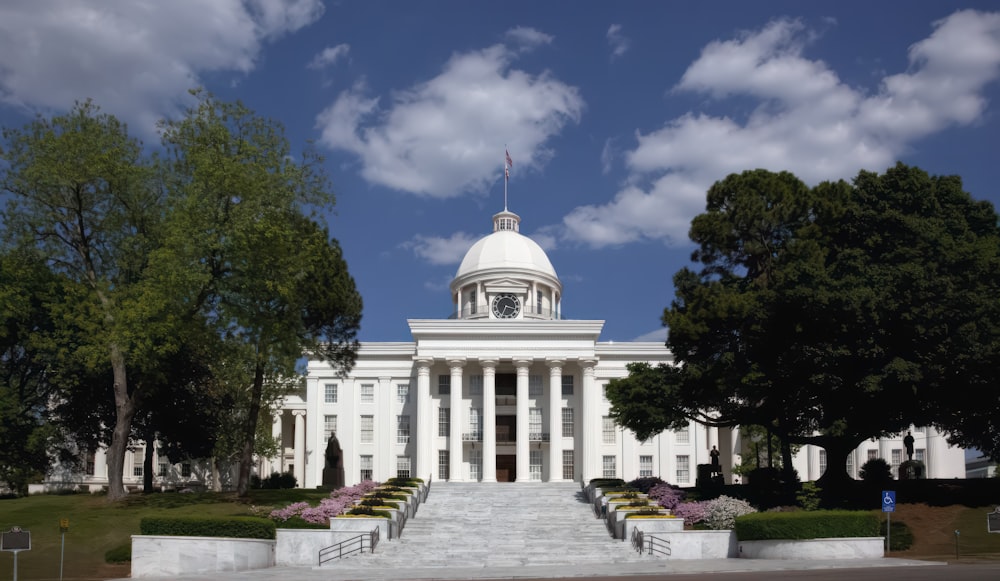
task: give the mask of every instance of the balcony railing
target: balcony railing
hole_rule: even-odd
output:
[[[529,441],[538,442],[547,442],[551,439],[549,433],[540,433],[534,432],[529,434]]]
[[[563,318],[561,313],[548,308],[538,308],[530,305],[522,309],[520,317],[524,319],[547,320],[558,320]],[[481,305],[476,309],[466,307],[449,315],[448,319],[482,319],[489,318],[490,314],[490,307]]]
[[[462,433],[462,441],[483,441],[483,435],[482,431],[475,431],[477,432],[466,433]]]

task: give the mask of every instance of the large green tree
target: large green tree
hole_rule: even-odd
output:
[[[127,134],[126,127],[111,115],[102,114],[94,104],[88,102],[77,104],[69,113],[48,119],[40,117],[22,129],[4,129],[0,157],[7,165],[0,178],[0,188],[10,194],[3,216],[5,241],[12,246],[37,252],[43,262],[63,279],[64,300],[51,312],[63,357],[90,370],[108,369],[115,403],[115,422],[108,450],[109,499],[123,496],[122,470],[133,418],[141,405],[143,391],[132,385],[129,375],[134,366],[155,362],[164,350],[169,350],[170,322],[158,309],[159,301],[151,300],[144,283],[144,274],[162,222],[163,198],[153,167],[143,153],[141,144]]]
[[[242,431],[238,490],[242,495],[248,491],[259,421],[271,415],[263,403],[267,381],[291,377],[306,351],[330,361],[333,366],[348,370],[355,360],[362,304],[339,246],[321,222],[320,212],[329,212],[335,202],[319,159],[310,151],[293,156],[279,124],[256,115],[241,104],[221,102],[204,93],[197,93],[200,102],[181,120],[164,124],[164,137],[176,182],[172,184],[169,260],[181,264],[165,271],[192,274],[179,283],[184,287],[177,300],[198,305],[223,342],[233,344],[247,366],[247,408]]]
[[[615,417],[642,436],[686,417],[717,426],[760,425],[790,444],[815,444],[827,450],[826,482],[846,480],[846,455],[865,439],[898,432],[912,423],[955,430],[963,414],[988,408],[994,418],[1000,396],[995,378],[1000,350],[1000,234],[993,205],[971,199],[955,176],[933,177],[918,169],[899,164],[882,174],[862,172],[851,182],[824,183],[810,189],[790,174],[757,170],[729,176],[709,189],[706,212],[694,219],[690,233],[701,270],[682,269],[675,277],[676,298],[662,316],[678,367],[633,366],[630,376],[608,387]],[[642,397],[663,407],[655,412],[641,411]]]

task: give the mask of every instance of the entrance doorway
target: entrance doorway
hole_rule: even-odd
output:
[[[514,482],[516,479],[516,455],[496,455],[496,477],[498,482]]]

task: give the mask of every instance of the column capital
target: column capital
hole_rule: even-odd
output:
[[[583,359],[579,361],[579,364],[582,368],[584,375],[589,376],[593,376],[595,372],[595,368],[597,364],[597,360],[593,359]]]
[[[486,358],[488,359],[479,359],[478,361],[480,365],[484,370],[489,369],[495,369],[500,360],[496,359]]]
[[[525,358],[514,358],[513,362],[517,369],[518,373],[521,373],[522,369],[526,373],[533,360],[529,358]]]
[[[546,359],[545,363],[549,367],[554,369],[563,367],[565,364],[565,359],[552,358],[550,359]]]
[[[307,415],[307,411],[305,410],[298,409],[294,410],[291,410],[293,416],[302,417],[306,416]]]
[[[463,368],[467,363],[467,358],[463,357],[455,357],[446,359],[448,366],[452,369],[459,368]]]

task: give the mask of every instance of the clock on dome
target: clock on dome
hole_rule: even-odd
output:
[[[511,319],[517,317],[520,312],[521,304],[521,300],[515,295],[507,293],[497,295],[493,298],[492,305],[492,311],[495,317],[502,319]]]

